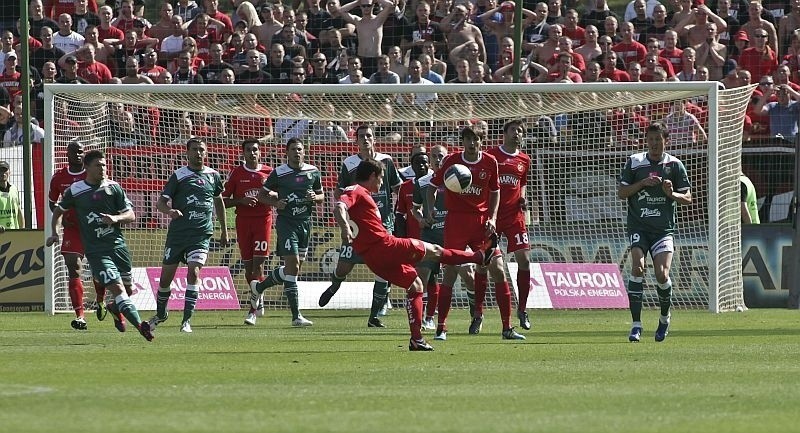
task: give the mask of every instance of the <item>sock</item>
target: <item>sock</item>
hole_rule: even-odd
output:
[[[198,296],[198,286],[195,284],[187,284],[185,295],[183,315],[182,321],[185,322],[189,321],[192,317],[194,312]]]
[[[338,291],[346,277],[341,278],[337,276],[335,270],[331,272],[331,276],[330,279],[331,283],[330,287],[327,289],[330,293],[334,294]]]
[[[170,287],[159,287],[157,298],[157,310],[156,314],[158,318],[162,319],[166,319],[167,315],[167,311],[168,303],[171,293]]]
[[[373,288],[373,297],[372,301],[370,314],[370,318],[377,318],[378,313],[382,308],[385,305],[388,294],[388,282],[375,280]]]
[[[434,317],[438,302],[440,288],[438,282],[429,282],[426,288],[428,303],[427,302],[425,317]]]
[[[408,316],[408,320],[412,338],[416,340],[422,339],[421,326],[423,311],[422,293],[414,291],[407,294],[406,308]]]
[[[668,318],[671,305],[672,283],[669,277],[665,283],[658,283],[657,292],[661,314],[662,318]]]
[[[458,265],[472,263],[478,264],[483,262],[483,255],[481,251],[471,252],[453,249],[444,249],[440,259],[440,263],[448,265]]]
[[[138,329],[142,322],[139,314],[135,306],[125,291],[115,298],[115,303],[118,310],[126,319]]]
[[[440,287],[438,302],[438,327],[446,329],[446,322],[449,311],[451,307],[452,297],[452,293],[453,291],[452,286],[443,283]]]
[[[641,314],[643,298],[643,278],[632,276],[629,279],[627,291],[628,292],[629,306],[633,323],[634,322],[641,322]]]
[[[68,282],[68,291],[72,307],[75,312],[76,317],[84,317],[83,296],[84,290],[82,280],[78,277],[76,278],[70,278]]]
[[[293,275],[284,275],[284,294],[286,295],[291,311],[292,316],[292,320],[298,319],[300,314],[299,309],[298,289],[297,282],[297,276]]]
[[[274,269],[268,273],[267,277],[263,280],[256,284],[256,290],[259,295],[264,292],[268,288],[274,286],[285,281],[284,266],[279,267]]]
[[[478,317],[483,315],[483,310],[488,282],[487,279],[487,274],[481,273],[476,272],[475,277],[474,283],[475,289],[475,309],[473,317]]]
[[[94,287],[96,294],[96,301],[98,305],[103,305],[105,300],[106,290],[106,288],[101,285],[97,280],[93,280]]]
[[[508,281],[504,281],[495,283],[496,298],[500,313],[503,327],[504,330],[511,328],[510,319],[512,309],[511,304],[511,293]]]
[[[519,269],[516,278],[519,296],[518,297],[518,311],[525,311],[530,290],[530,269]]]
[[[473,290],[465,289],[467,297],[468,302],[469,314],[470,318],[474,317],[475,313],[475,297],[474,284],[473,286]]]

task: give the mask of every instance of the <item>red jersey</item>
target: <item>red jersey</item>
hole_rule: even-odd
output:
[[[75,14],[75,4],[74,0],[44,0],[44,15],[54,20],[58,20],[59,16],[64,13],[72,15]],[[87,5],[87,10],[95,14],[98,12],[97,0],[88,0]]]
[[[673,68],[673,71],[682,71],[682,56],[683,50],[676,48],[672,50],[667,50],[666,48],[659,51],[659,57],[668,60],[671,64]]]
[[[97,26],[98,34],[98,40],[101,42],[108,39],[115,39],[121,41],[125,40],[125,35],[123,31],[111,25],[108,29],[103,29],[102,26]]]
[[[21,73],[15,71],[10,74],[3,73],[0,77],[0,86],[4,87],[7,91],[12,102],[16,95],[22,92],[20,83],[21,77]]]
[[[609,79],[614,82],[630,82],[630,75],[625,71],[616,68],[610,71],[605,69],[601,72],[600,76]]]
[[[354,250],[359,254],[363,255],[366,250],[372,245],[382,240],[390,235],[384,226],[378,208],[369,191],[358,183],[345,188],[339,198],[338,202],[346,205],[349,221],[354,234],[353,245]]]
[[[91,84],[110,84],[113,77],[109,69],[105,64],[96,61],[90,65],[85,62],[79,62],[78,76],[86,80]]]
[[[57,204],[59,199],[66,190],[74,183],[86,179],[86,171],[82,170],[76,173],[69,171],[69,166],[66,166],[56,172],[51,179],[48,198],[51,204]],[[76,214],[74,209],[70,209],[65,212],[63,216],[62,223],[63,227],[78,228],[78,224]]]
[[[234,168],[231,172],[226,182],[222,196],[236,199],[246,197],[256,197],[263,186],[263,183],[273,170],[272,167],[265,164],[259,164],[256,169],[250,169],[243,164]],[[272,212],[271,207],[263,203],[259,203],[255,206],[236,206],[236,214],[240,216],[257,217],[269,216]]]
[[[626,67],[632,62],[637,62],[641,64],[644,60],[644,58],[647,53],[646,47],[642,44],[633,40],[630,44],[621,42],[613,46],[612,50],[616,52],[618,56],[624,63]]]
[[[500,199],[498,209],[498,221],[505,220],[510,220],[516,218],[522,211],[520,204],[522,196],[522,190],[527,184],[527,178],[530,167],[530,159],[528,155],[518,150],[512,154],[506,152],[500,145],[485,152],[491,155],[497,160],[500,189]]]
[[[576,48],[584,44],[586,39],[585,36],[585,29],[577,25],[574,30],[563,27],[562,29],[563,35],[569,37],[572,41],[572,47]]]
[[[414,180],[413,178],[407,180],[402,183],[398,191],[398,196],[395,208],[395,212],[406,216],[406,235],[405,237],[417,239],[421,239],[421,229],[417,220],[412,214],[413,204]]]
[[[778,63],[778,59],[774,52],[770,48],[768,53],[760,52],[753,46],[742,51],[738,61],[740,68],[750,72],[754,82],[761,79],[764,75],[771,75],[777,69]]]
[[[161,79],[162,75],[167,71],[163,66],[155,65],[151,67],[144,66],[139,68],[138,73],[144,75],[148,76],[154,83],[162,83]]]
[[[450,154],[442,163],[441,168],[433,176],[430,183],[436,187],[442,186],[444,173],[451,165],[458,164],[465,165],[472,173],[472,182],[471,186],[459,194],[446,189],[445,202],[447,210],[452,213],[462,213],[485,214],[489,211],[489,202],[490,192],[500,191],[497,160],[486,152],[481,152],[478,160],[474,162],[464,160],[463,151]]]

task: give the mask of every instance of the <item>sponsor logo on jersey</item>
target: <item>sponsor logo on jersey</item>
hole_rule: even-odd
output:
[[[509,175],[508,174],[504,175],[499,176],[499,183],[502,185],[510,185],[515,186],[519,185],[520,181],[518,177],[513,175]]]
[[[206,216],[205,212],[189,211],[187,215],[189,220],[195,220],[195,219],[199,220],[204,219]]]
[[[482,192],[482,188],[474,185],[471,185],[471,186],[465,189],[461,192],[461,194],[466,195],[473,195],[480,196]]]
[[[643,218],[660,217],[661,215],[661,211],[657,209],[642,208],[640,217]]]
[[[485,171],[481,170],[481,172],[479,174],[479,178],[482,179],[486,179],[487,177],[487,173]]]

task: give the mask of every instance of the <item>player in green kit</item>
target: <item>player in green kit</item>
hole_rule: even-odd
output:
[[[628,158],[620,176],[618,197],[628,201],[627,232],[631,248],[631,273],[627,289],[632,319],[632,327],[628,341],[635,342],[640,341],[642,330],[641,316],[643,293],[643,281],[646,253],[650,253],[657,282],[657,292],[660,309],[660,318],[655,334],[655,341],[659,342],[665,339],[669,331],[672,284],[669,273],[674,250],[673,237],[677,223],[677,204],[689,205],[692,201],[691,188],[685,167],[679,159],[665,152],[669,135],[666,125],[661,122],[654,122],[647,127],[646,134],[647,151],[635,154]]]
[[[59,203],[54,209],[51,224],[52,235],[45,240],[48,247],[60,242],[59,233],[62,217],[68,209],[75,209],[87,260],[91,268],[94,279],[111,292],[115,299],[106,306],[115,314],[121,313],[137,328],[142,336],[149,341],[154,339],[149,323],[142,321],[136,307],[130,299],[126,289],[130,289],[132,282],[132,262],[125,239],[120,227],[121,224],[133,222],[135,218],[131,203],[119,184],[106,178],[106,162],[104,152],[97,150],[85,153],[84,164],[87,174],[86,179],[72,184],[63,194]]]
[[[273,170],[264,182],[263,187],[258,196],[258,200],[276,207],[278,215],[276,223],[277,239],[276,252],[283,259],[284,265],[273,269],[262,282],[251,281],[250,309],[244,323],[255,326],[258,301],[265,289],[282,282],[284,286],[284,292],[288,300],[292,315],[292,326],[299,327],[310,326],[314,323],[300,315],[299,307],[297,279],[308,250],[311,234],[311,219],[315,206],[324,200],[320,171],[317,167],[305,163],[305,146],[299,138],[290,138],[286,144],[287,162]]]
[[[337,197],[349,186],[355,184],[355,172],[362,160],[373,159],[380,162],[385,166],[383,186],[377,191],[371,194],[380,212],[382,223],[389,233],[393,233],[394,219],[392,193],[397,191],[403,182],[390,155],[377,152],[375,148],[375,140],[373,128],[367,124],[363,124],[356,130],[359,153],[347,157],[342,163],[337,183],[338,190]],[[338,290],[346,277],[356,264],[363,263],[363,259],[356,254],[351,245],[343,245],[340,252],[336,270],[331,274],[332,284],[320,295],[319,306],[324,307]],[[373,296],[370,315],[368,322],[368,327],[385,327],[378,318],[378,313],[386,304],[389,283],[382,278],[376,276],[373,289]]]
[[[183,316],[180,332],[192,333],[190,322],[193,315],[199,292],[200,273],[208,257],[210,239],[214,231],[212,213],[216,213],[221,227],[220,243],[224,248],[228,243],[228,235],[224,202],[222,197],[223,185],[220,175],[217,171],[205,165],[207,154],[207,144],[199,138],[190,138],[186,145],[187,165],[176,170],[169,178],[157,203],[157,209],[171,219],[166,239],[157,299],[157,314],[150,319],[150,324],[153,329],[168,318],[167,304],[171,293],[171,285],[178,267],[182,261],[187,264],[187,285],[185,293]]]

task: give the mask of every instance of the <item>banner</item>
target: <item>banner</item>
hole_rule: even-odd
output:
[[[196,310],[239,310],[240,306],[234,282],[228,267],[218,266],[211,266],[202,268],[199,284],[199,293],[196,305]],[[133,268],[133,280],[134,292],[131,298],[138,310],[155,310],[161,272],[161,267],[148,267],[144,268]],[[181,311],[184,307],[185,294],[187,285],[187,268],[182,266],[178,269],[170,286],[171,294],[168,303],[168,310]]]
[[[619,266],[615,264],[589,263],[530,263],[530,276],[531,289],[526,308],[578,309],[628,309],[628,302],[625,281],[620,273]],[[508,271],[512,277],[517,274],[517,262],[508,262]],[[517,294],[516,279],[510,278],[514,289]]]
[[[11,230],[0,234],[0,312],[23,311],[44,311],[44,252],[43,241],[44,235],[42,231],[20,230]]]

